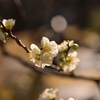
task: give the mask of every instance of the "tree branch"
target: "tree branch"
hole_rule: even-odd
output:
[[[16,41],[16,43],[20,46],[28,53],[30,52],[28,48],[23,44],[21,40],[17,39],[19,38],[15,36],[11,33],[13,32],[9,32],[9,36]]]
[[[21,40],[17,39],[19,38],[17,37],[14,35],[13,35],[11,30],[7,30],[2,23],[2,21],[0,21],[0,23],[2,26],[2,30],[3,32],[7,32],[9,36],[10,37],[15,40],[18,45],[21,46],[28,54],[30,52],[28,48],[23,44]]]
[[[100,82],[100,79],[98,78],[91,77],[81,76],[76,76],[74,73],[68,74],[65,73],[60,71],[59,73],[59,70],[56,70],[60,67],[53,64],[51,66],[47,66],[43,69],[40,68],[36,66],[32,63],[32,64],[28,62],[27,62],[21,58],[13,55],[9,53],[4,49],[2,51],[4,55],[12,58],[18,61],[23,65],[28,68],[29,68],[34,71],[38,73],[42,73],[47,74],[60,76],[73,78],[78,79],[83,79],[95,81],[98,82],[96,81]]]

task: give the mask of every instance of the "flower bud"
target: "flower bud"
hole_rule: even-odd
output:
[[[0,33],[0,40],[4,42],[5,44],[6,40],[6,36],[1,30]]]
[[[75,43],[70,47],[75,50],[78,49],[79,45]]]
[[[15,20],[11,19],[5,20],[7,19],[3,19],[2,24],[3,22],[3,24],[6,29],[11,30],[15,24]]]

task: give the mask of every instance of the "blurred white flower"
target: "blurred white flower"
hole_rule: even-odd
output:
[[[74,70],[76,67],[76,66],[80,60],[79,59],[77,56],[77,52],[75,50],[74,52],[67,54],[69,55],[65,58],[64,59],[63,65],[62,68],[64,71],[65,72]]]
[[[34,64],[39,67],[41,66],[42,62],[40,59],[40,52],[41,52],[39,48],[34,44],[31,44],[30,49],[31,47],[31,52],[30,50],[29,57],[31,61],[33,61]]]
[[[31,47],[30,45],[31,50],[29,54],[29,57],[32,62],[33,60],[33,62],[36,66],[44,68],[46,64],[45,64],[41,61],[40,56],[41,51],[35,44],[31,44]]]
[[[79,99],[75,99],[71,97],[67,100],[77,100]]]
[[[68,39],[68,43],[69,47],[70,47],[75,50],[79,47],[77,43],[73,43],[75,42],[73,40],[69,41]]]
[[[48,88],[44,90],[42,94],[41,93],[38,99],[39,100],[55,100],[58,94],[58,89],[49,88],[51,89]]]
[[[68,42],[64,40],[61,44],[58,45],[58,49],[59,53],[61,51],[63,51],[68,49]]]
[[[0,31],[0,40],[4,42],[5,44],[6,40],[4,33]]]
[[[41,50],[34,44],[31,44],[30,48],[31,48],[29,55],[30,60],[37,66],[43,68],[46,66],[50,66],[52,63],[53,58],[52,60],[48,55],[45,55],[45,56],[41,54]]]
[[[50,59],[50,63],[51,62],[53,58],[57,56],[58,52],[57,43],[54,41],[49,41],[49,39],[45,37],[43,37],[41,41],[42,49],[41,54],[41,58],[43,61],[44,62],[48,62]]]
[[[58,50],[59,52],[64,51],[68,49],[68,47],[72,47],[73,49],[79,46],[77,45],[79,44],[74,43],[74,41],[73,40],[69,41],[70,40],[66,41],[65,40],[60,44],[58,46]]]
[[[8,19],[3,19],[3,21],[2,22],[6,29],[7,29],[11,30],[12,28],[15,24],[15,20],[11,19],[6,20]]]
[[[75,99],[71,97],[67,100],[75,100]]]
[[[72,45],[72,47],[74,50],[78,49],[79,45],[75,43]]]
[[[74,41],[72,40],[70,41],[68,40],[69,47],[71,47],[74,43]]]
[[[66,100],[77,100],[79,99],[75,99],[71,97]],[[60,98],[59,100],[65,100],[61,98]]]
[[[38,100],[58,100],[58,96],[57,98],[58,94],[58,91],[59,93],[58,89],[48,88],[44,90],[39,96]],[[66,100],[77,100],[79,99],[75,99],[71,97]],[[63,100],[65,99],[59,98],[59,100]]]
[[[50,55],[44,54],[42,53],[44,52],[41,52],[40,57],[42,62],[45,63],[46,66],[50,66],[52,64],[53,60],[52,56],[51,58]]]

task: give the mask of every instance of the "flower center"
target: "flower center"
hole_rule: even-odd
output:
[[[69,64],[72,62],[73,58],[71,57],[67,57],[66,59],[66,63],[70,63]]]
[[[44,49],[45,52],[50,52],[51,49],[47,46],[45,46]]]
[[[36,57],[37,60],[40,60],[40,54],[37,54]]]

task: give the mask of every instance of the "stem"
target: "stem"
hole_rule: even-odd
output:
[[[3,52],[4,56],[7,56],[14,59],[18,61],[23,65],[28,68],[29,68],[34,71],[38,73],[38,74],[42,73],[51,75],[55,75],[64,77],[68,77],[76,79],[82,79],[89,80],[97,82],[100,82],[100,78],[89,77],[78,75],[78,76],[73,73],[71,74],[61,73],[57,70],[57,66],[59,68],[58,66],[52,64],[51,66],[47,66],[43,69],[39,68],[32,64],[28,62],[27,62],[21,58],[11,54],[4,49],[6,48],[1,48],[2,52]]]
[[[3,24],[1,20],[0,23],[2,26],[2,31],[5,32],[6,32],[10,35],[8,36],[15,40],[17,44],[23,48],[27,53],[30,53],[29,49],[23,44],[21,40],[17,39],[19,38],[17,37],[14,35],[13,35],[11,30],[7,30]]]
[[[19,38],[17,37],[16,36],[11,33],[13,32],[10,32],[8,33],[11,38],[15,40],[18,45],[21,46],[28,54],[30,52],[28,48],[23,44],[21,40],[17,39]]]

